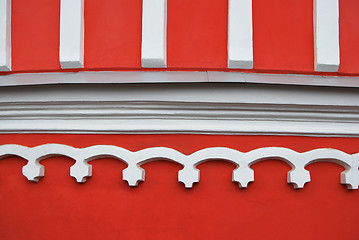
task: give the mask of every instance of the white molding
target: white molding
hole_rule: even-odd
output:
[[[254,83],[274,84],[287,85],[317,86],[340,87],[359,87],[359,77],[328,76],[312,75],[285,74],[274,74],[252,73],[226,72],[208,72],[208,82],[225,82],[229,83],[233,82]]]
[[[166,68],[166,53],[167,31],[167,0],[143,0],[142,19],[142,36],[141,57],[142,67],[147,68]]]
[[[0,0],[0,71],[11,71],[11,0]]]
[[[314,41],[315,47],[314,51],[315,55],[315,71],[322,72],[337,72],[340,64],[339,35],[339,0],[314,0]]]
[[[61,0],[60,17],[60,52],[59,54],[61,67],[62,69],[75,68],[83,68],[84,64],[84,0]]]
[[[33,85],[56,84],[88,84],[97,83],[101,84],[108,83],[182,83],[209,82],[214,83],[218,82],[235,83],[258,83],[288,85],[319,86],[340,87],[359,87],[359,77],[305,75],[287,74],[274,74],[252,73],[230,72],[203,71],[199,72],[163,71],[127,71],[123,72],[115,71],[105,71],[95,72],[72,72],[50,73],[25,73],[5,75],[0,75],[0,86],[18,86]]]
[[[253,69],[253,49],[252,16],[252,0],[229,0],[228,29],[228,68],[232,68]]]
[[[287,175],[287,182],[293,184],[294,188],[303,188],[305,183],[310,182],[310,172],[305,169],[306,166],[315,162],[334,162],[346,168],[341,174],[340,182],[346,185],[350,189],[358,189],[359,181],[359,153],[353,154],[352,155],[335,149],[329,149],[325,148],[312,150],[304,153],[299,153],[291,149],[279,147],[273,147],[259,148],[246,153],[236,150],[224,147],[212,147],[203,149],[187,155],[173,149],[165,147],[153,147],[134,152],[128,150],[117,146],[109,145],[97,145],[85,148],[75,148],[67,145],[57,144],[46,144],[31,148],[19,145],[12,144],[0,145],[0,158],[13,155],[21,157],[29,161],[23,168],[23,174],[28,180],[36,182],[44,176],[45,170],[44,166],[40,164],[40,161],[51,156],[65,156],[73,159],[77,162],[70,169],[70,175],[75,178],[78,182],[85,182],[87,178],[92,176],[92,166],[87,162],[97,159],[107,157],[118,159],[125,162],[128,166],[123,172],[123,180],[127,181],[130,186],[137,186],[139,182],[145,180],[145,170],[140,166],[148,161],[163,160],[171,160],[184,166],[178,173],[178,181],[184,183],[186,188],[191,188],[195,182],[199,182],[200,178],[200,172],[196,167],[200,164],[207,161],[220,159],[234,163],[237,167],[233,170],[232,181],[238,183],[241,188],[246,188],[249,182],[254,182],[254,172],[250,166],[257,162],[272,159],[281,160],[289,164],[292,168]]]
[[[303,136],[326,136],[359,137],[359,99],[358,88],[330,88],[295,86],[284,86],[261,84],[195,83],[190,84],[105,84],[56,85],[23,87],[0,87],[0,133],[109,133],[136,133],[160,134],[169,133],[220,134],[294,135]]]

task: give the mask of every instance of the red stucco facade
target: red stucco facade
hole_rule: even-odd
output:
[[[253,164],[256,182],[249,184],[248,189],[240,189],[237,184],[231,182],[231,173],[235,165],[222,161],[212,161],[198,165],[201,172],[201,181],[188,190],[177,179],[177,172],[182,166],[170,161],[153,161],[142,166],[146,171],[146,180],[137,187],[130,187],[122,178],[122,171],[127,164],[109,157],[92,161],[93,176],[84,183],[77,183],[68,173],[73,160],[65,156],[48,157],[41,162],[46,168],[46,177],[35,183],[28,181],[20,172],[26,161],[20,157],[10,156],[0,160],[0,239],[272,239],[358,239],[357,226],[359,191],[349,189],[339,183],[340,173],[345,169],[341,166],[326,162],[313,164],[305,168],[311,171],[311,181],[302,189],[295,189],[286,182],[286,173],[291,167],[283,162],[274,160]],[[257,73],[287,73],[344,76],[359,76],[359,0],[340,0],[340,67],[337,73],[314,73],[313,0],[253,0],[253,70],[228,70],[227,63],[228,2],[224,0],[167,0],[167,69],[141,69],[141,0],[85,0],[84,69],[62,70],[59,61],[59,50],[60,0],[12,0],[12,71],[0,73],[6,75],[19,73],[83,71],[227,71]],[[300,152],[321,148],[334,148],[350,154],[359,152],[359,139],[354,137],[321,137],[254,135],[154,134],[11,134],[1,133],[0,144],[17,144],[32,147],[48,143],[58,143],[76,147],[86,147],[94,145],[113,145],[136,151],[151,147],[170,147],[187,155],[206,147],[226,147],[245,152],[262,147],[285,147]]]

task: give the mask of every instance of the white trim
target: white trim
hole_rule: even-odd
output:
[[[312,75],[283,74],[273,74],[251,73],[227,72],[208,72],[209,77],[208,82],[225,82],[229,83],[234,82],[257,83],[289,85],[319,86],[340,87],[359,87],[359,77],[328,76]]]
[[[125,162],[129,166],[123,172],[123,180],[127,181],[130,186],[137,186],[139,182],[145,180],[145,170],[140,166],[147,162],[157,160],[170,160],[180,164],[184,167],[178,173],[178,181],[184,183],[186,188],[191,188],[194,183],[200,181],[200,171],[195,166],[207,161],[221,159],[234,163],[237,167],[233,170],[232,181],[237,182],[241,188],[246,188],[249,182],[254,182],[254,171],[249,167],[253,164],[260,161],[271,159],[281,160],[289,164],[292,168],[287,175],[287,182],[293,184],[294,188],[303,188],[305,183],[310,182],[310,172],[305,169],[306,166],[315,162],[334,162],[346,168],[341,174],[340,182],[346,185],[350,189],[358,189],[359,181],[359,153],[351,155],[335,149],[317,149],[302,153],[297,152],[287,148],[277,147],[272,147],[260,148],[244,153],[233,149],[222,147],[212,147],[203,149],[187,155],[173,149],[165,147],[153,147],[134,152],[128,150],[123,148],[111,145],[97,145],[85,148],[75,148],[67,145],[57,144],[46,144],[31,148],[13,144],[0,145],[0,158],[12,155],[19,156],[29,161],[23,168],[23,174],[28,180],[36,182],[44,176],[45,170],[44,166],[40,164],[40,161],[48,157],[61,155],[69,157],[77,161],[70,169],[70,175],[74,177],[79,182],[85,182],[87,178],[92,176],[92,166],[87,162],[97,159],[107,157],[115,158]]]
[[[19,133],[23,134],[30,133],[91,134],[201,134],[224,135],[267,135],[290,136],[334,137],[359,137],[359,130],[358,123],[341,123],[338,121],[334,123],[324,123],[312,121],[303,123],[293,121],[287,122],[283,120],[277,121],[250,120],[246,121],[240,120],[232,121],[218,120],[214,119],[210,120],[155,120],[157,119],[146,120],[142,119],[112,120],[84,119],[86,118],[72,120],[66,119],[52,119],[44,120],[35,118],[31,120],[1,120],[0,134],[11,133]]]
[[[141,57],[142,67],[147,68],[166,68],[166,58],[167,26],[167,0],[143,0],[142,21],[142,38]]]
[[[253,58],[252,15],[252,0],[229,0],[228,21],[228,68],[232,68],[253,69]]]
[[[76,85],[54,85],[30,87],[6,87],[0,88],[0,133],[143,133],[160,134],[167,133],[224,134],[243,134],[319,136],[359,137],[359,95],[357,89],[343,88],[332,88],[288,86],[277,86],[257,84],[214,84],[199,83],[197,84],[150,84],[90,85],[86,84]]]
[[[201,82],[215,82],[238,83],[262,83],[269,84],[292,85],[317,86],[344,87],[359,87],[359,77],[329,76],[304,75],[288,74],[274,74],[252,73],[230,72],[203,71],[199,72],[189,72],[171,71],[167,72],[161,71],[146,71],[148,72],[139,71],[133,72],[129,71],[121,72],[102,71],[100,72],[72,72],[50,73],[27,73],[4,75],[0,75],[0,86],[17,86],[34,85],[55,84],[98,83],[102,84],[105,83],[178,83]]]
[[[11,71],[11,0],[0,0],[0,71]]]
[[[351,108],[357,108],[359,105],[359,96],[357,88],[331,88],[296,86],[284,85],[284,86],[261,84],[211,83],[184,83],[180,84],[89,84],[47,85],[15,87],[4,87],[0,88],[0,106],[5,107],[10,107],[14,105],[29,103],[30,109],[32,104],[56,104],[71,105],[75,103],[86,104],[92,104],[96,106],[101,106],[101,104],[142,103],[152,103],[160,105],[168,103],[176,105],[181,103],[194,104],[227,104],[230,106],[233,104],[251,104],[254,106],[265,104],[269,105],[301,107],[316,107],[323,110],[333,107],[345,110]]]
[[[83,68],[84,64],[84,0],[61,0],[60,19],[60,54],[59,52],[61,68],[63,69],[74,68]]]
[[[314,0],[314,23],[315,63],[315,71],[322,72],[337,72],[339,67],[340,62],[339,43],[339,0]]]

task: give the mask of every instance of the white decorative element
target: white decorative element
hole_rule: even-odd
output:
[[[359,98],[358,89],[346,88],[322,88],[318,87],[278,86],[254,84],[213,84],[179,84],[175,87],[171,84],[153,84],[149,85],[135,84],[103,85],[99,84],[89,85],[55,85],[30,87],[0,87],[0,133],[128,133],[132,134],[143,133],[159,134],[172,133],[217,134],[233,134],[323,136],[359,137]]]
[[[314,0],[314,39],[315,67],[315,71],[324,72],[337,72],[339,67],[340,62],[339,43],[339,0]]]
[[[252,16],[252,0],[229,0],[228,28],[228,68],[232,68],[253,69],[253,49]]]
[[[204,162],[217,159],[221,159],[234,163],[237,167],[233,170],[232,181],[237,182],[241,188],[246,188],[249,182],[254,182],[254,173],[250,166],[257,162],[270,159],[275,159],[284,161],[292,167],[287,176],[287,182],[293,184],[294,188],[303,188],[304,184],[310,181],[310,173],[304,168],[308,165],[315,162],[334,162],[346,168],[341,174],[341,183],[346,185],[350,189],[358,189],[359,183],[359,153],[351,155],[335,149],[317,149],[302,153],[297,152],[287,148],[277,147],[271,147],[259,148],[245,153],[232,149],[224,147],[212,147],[203,149],[188,155],[183,154],[173,149],[164,147],[153,147],[134,152],[112,145],[98,145],[85,148],[75,148],[70,146],[59,144],[46,144],[31,148],[13,144],[0,145],[0,158],[12,155],[16,155],[28,160],[28,164],[23,167],[23,173],[29,180],[37,182],[40,178],[44,176],[44,167],[40,163],[41,160],[48,157],[62,155],[73,159],[77,162],[70,168],[70,175],[76,178],[77,182],[85,182],[87,178],[92,176],[92,166],[87,163],[95,159],[107,157],[115,158],[124,161],[129,166],[123,172],[123,180],[126,180],[130,186],[137,186],[139,182],[145,180],[145,170],[139,166],[147,162],[157,160],[170,160],[178,163],[182,165],[183,169],[178,172],[178,181],[184,183],[186,188],[191,188],[194,183],[200,181],[200,171],[195,167]]]
[[[167,26],[167,0],[143,0],[142,21],[142,40],[141,57],[142,67],[147,68],[166,68],[166,58]]]
[[[0,71],[10,71],[11,69],[11,0],[0,0]]]
[[[232,72],[224,72],[208,71],[196,72],[170,71],[166,72],[162,71],[138,71],[134,72],[128,71],[123,72],[102,71],[98,72],[69,72],[47,73],[22,73],[6,75],[0,75],[0,86],[15,86],[38,85],[78,83],[83,84],[129,83],[201,83],[205,82],[218,83],[222,82],[231,83],[256,83],[271,84],[290,85],[313,86],[348,87],[359,87],[359,77],[337,76],[304,75],[288,74],[272,74],[254,73]]]
[[[72,68],[82,68],[84,61],[84,0],[61,0],[60,19],[60,64],[63,69]]]

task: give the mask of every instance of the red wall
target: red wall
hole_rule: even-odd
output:
[[[299,190],[286,183],[286,173],[291,169],[286,163],[278,161],[266,161],[253,165],[256,180],[245,189],[239,189],[238,185],[231,182],[231,175],[235,165],[222,161],[209,162],[199,165],[202,180],[191,189],[187,189],[177,181],[177,173],[182,167],[174,162],[158,161],[145,164],[146,180],[137,187],[130,187],[122,179],[122,171],[127,165],[119,160],[109,159],[100,159],[89,162],[93,165],[93,176],[84,184],[77,183],[69,174],[69,168],[75,161],[65,157],[51,157],[40,162],[46,167],[45,177],[37,183],[29,182],[21,173],[21,168],[27,162],[19,157],[8,157],[0,161],[0,239],[357,239],[357,223],[359,194],[359,190],[349,190],[338,182],[342,167],[331,163],[317,163],[306,167],[311,173],[312,181]],[[287,147],[300,152],[323,147],[333,147],[349,153],[358,152],[359,139],[345,138],[330,138],[251,136],[158,135],[62,135],[0,135],[0,144],[15,143],[27,146],[35,146],[46,143],[60,143],[78,147],[83,147],[99,144],[111,144],[123,147],[133,151],[155,146],[171,147],[187,154],[206,147],[221,146],[237,149],[245,152],[260,147],[270,146]]]
[[[65,157],[50,157],[41,162],[46,168],[45,177],[37,183],[29,182],[20,172],[26,161],[18,157],[8,157],[0,161],[0,239],[216,239],[357,239],[357,225],[359,190],[349,190],[338,182],[343,167],[329,163],[318,163],[307,166],[313,180],[298,191],[286,182],[286,175],[290,168],[286,163],[274,160],[261,162],[251,166],[255,171],[255,182],[250,184],[247,189],[240,189],[237,184],[230,182],[234,165],[223,161],[213,161],[199,165],[202,180],[191,189],[187,189],[177,181],[177,175],[182,166],[172,162],[158,161],[144,164],[147,180],[134,189],[122,180],[122,171],[127,165],[116,159],[100,159],[89,162],[93,165],[93,176],[83,184],[77,183],[69,174],[69,170],[74,161]],[[313,37],[313,0],[253,0],[253,20],[254,68],[248,72],[288,72],[313,73],[314,66]],[[61,143],[76,147],[84,147],[101,144],[111,144],[134,151],[156,146],[169,147],[188,154],[206,147],[220,146],[233,148],[244,152],[261,147],[286,147],[302,152],[317,148],[335,148],[351,154],[359,151],[359,138],[329,138],[254,136],[166,135],[91,135],[1,134],[0,144],[19,144],[31,147],[47,143]],[[227,32],[228,2],[224,0],[168,0],[167,62],[169,70],[227,70]],[[141,70],[141,0],[85,0],[85,70]],[[12,0],[12,72],[61,71],[59,63],[59,36],[60,0]],[[338,75],[359,75],[359,0],[340,0],[340,47],[341,63]]]
[[[313,0],[253,0],[253,29],[254,63],[254,72],[288,72],[313,73],[314,67],[313,10]],[[167,42],[168,70],[227,70],[227,36],[228,2],[223,0],[168,0],[168,23]],[[142,0],[85,0],[85,70],[140,70],[141,28]],[[59,71],[59,32],[60,0],[12,0],[12,51],[13,71]],[[340,0],[340,48],[341,62],[339,74],[354,75],[359,75],[359,13],[359,2],[355,0]]]

